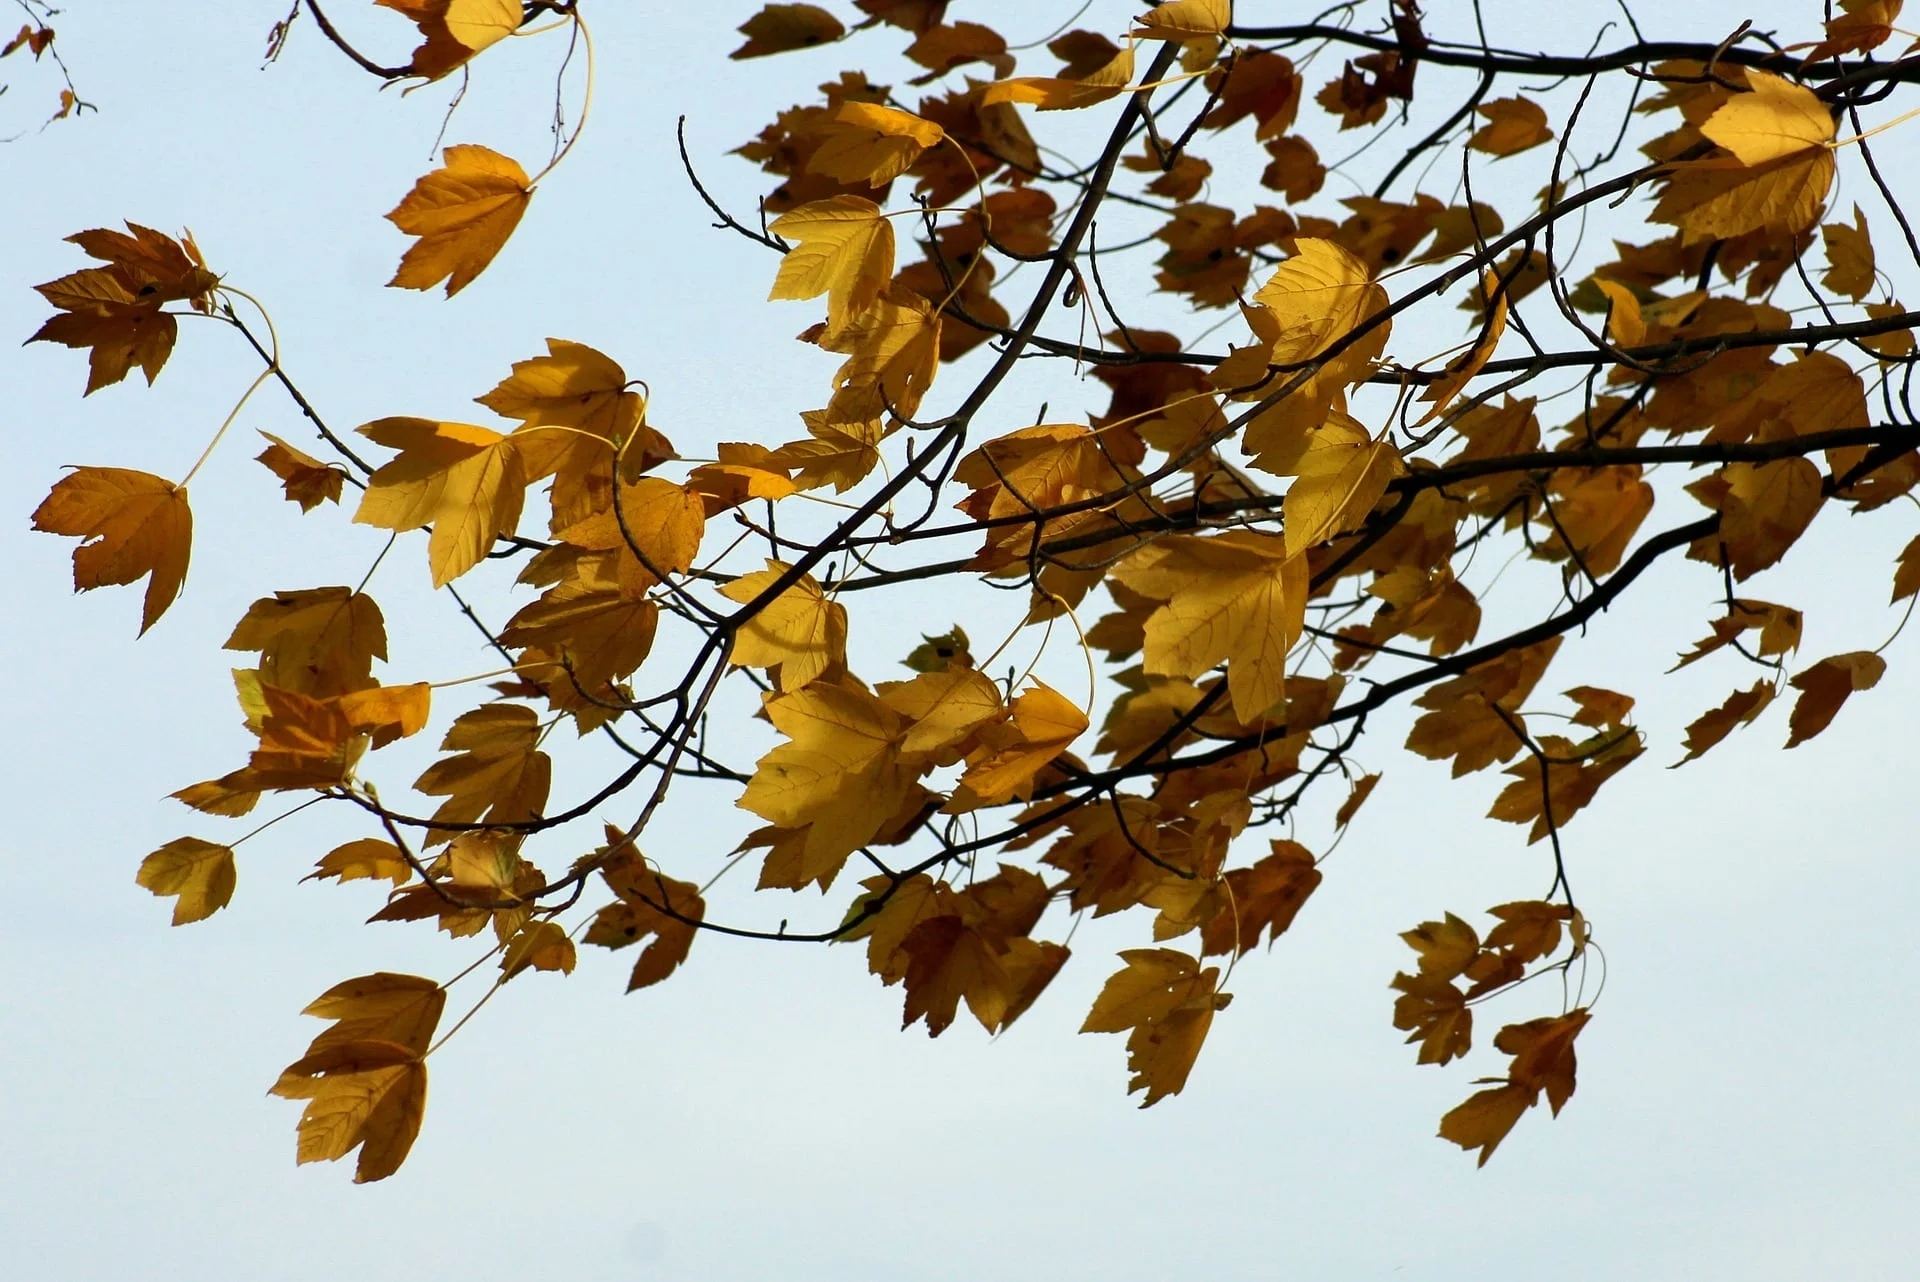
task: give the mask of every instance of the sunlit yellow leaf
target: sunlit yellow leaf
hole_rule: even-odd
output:
[[[417,242],[407,250],[389,286],[426,290],[445,280],[447,297],[459,292],[487,267],[514,232],[533,194],[527,174],[514,160],[480,145],[457,145],[444,149],[444,166],[422,177],[387,218]]]

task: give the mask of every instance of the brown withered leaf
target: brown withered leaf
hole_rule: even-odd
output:
[[[845,35],[845,28],[833,14],[815,5],[802,3],[774,3],[766,5],[736,29],[748,39],[728,56],[737,60],[764,56],[836,42]]]
[[[1852,693],[1873,688],[1885,672],[1886,663],[1876,652],[1855,651],[1826,658],[1793,677],[1790,684],[1801,693],[1792,710],[1789,721],[1790,736],[1785,747],[1792,748],[1824,731]]]
[[[256,459],[282,480],[287,499],[300,505],[303,512],[308,512],[322,503],[339,501],[346,478],[345,470],[324,463],[263,430],[262,434],[270,444]]]
[[[1723,704],[1703,714],[1688,726],[1685,741],[1688,751],[1675,767],[1700,756],[1724,739],[1737,726],[1750,723],[1759,716],[1772,701],[1778,690],[1771,680],[1763,678],[1746,690],[1733,692]]]

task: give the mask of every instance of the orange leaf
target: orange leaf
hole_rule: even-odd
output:
[[[444,167],[423,176],[395,209],[385,216],[404,233],[420,238],[405,254],[389,286],[425,290],[446,279],[449,298],[485,270],[515,230],[533,194],[526,173],[515,161],[481,145],[456,145],[443,151]]]
[[[126,584],[150,575],[143,605],[141,634],[152,626],[174,601],[186,576],[191,548],[192,520],[185,489],[145,472],[115,468],[81,467],[57,483],[33,514],[33,529],[85,539],[73,552],[76,592],[111,584]]]

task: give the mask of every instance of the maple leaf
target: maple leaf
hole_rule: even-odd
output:
[[[519,0],[375,0],[376,4],[399,12],[418,26],[425,42],[413,52],[408,71],[431,82],[461,67],[479,53],[516,32],[524,18]]]
[[[256,459],[283,481],[286,497],[307,512],[325,502],[338,503],[346,478],[345,470],[324,463],[269,433],[261,432],[271,444]]]
[[[808,828],[805,850],[810,858],[823,861],[846,856],[875,837],[900,807],[917,772],[901,761],[899,743],[906,727],[903,718],[858,684],[818,681],[792,692],[767,696],[764,711],[786,739],[763,756],[736,804],[783,829]]]
[[[1835,137],[1835,123],[1828,107],[1810,90],[1768,72],[1750,68],[1746,74],[1748,93],[1733,95],[1700,126],[1703,135],[1735,154],[1743,165],[1756,166],[1828,143]]]
[[[1484,662],[1461,676],[1434,686],[1414,702],[1427,711],[1415,724],[1406,742],[1409,749],[1432,760],[1453,757],[1453,777],[1482,769],[1496,761],[1509,761],[1523,749],[1524,720],[1518,710],[1557,652],[1562,639],[1556,637]]]
[[[1864,214],[1856,203],[1853,224],[1832,223],[1822,227],[1822,237],[1829,265],[1821,278],[1821,285],[1858,301],[1873,289],[1876,279],[1874,250]]]
[[[1081,1032],[1129,1032],[1130,1093],[1146,1089],[1143,1109],[1183,1088],[1208,1031],[1214,1012],[1230,1003],[1231,995],[1217,992],[1218,967],[1201,968],[1192,956],[1170,949],[1132,949],[1118,954],[1127,966],[1108,979],[1083,1024]]]
[[[1286,931],[1323,878],[1311,853],[1294,841],[1275,840],[1270,843],[1270,854],[1248,868],[1232,870],[1225,875],[1226,901],[1217,915],[1202,928],[1202,955],[1233,951],[1244,955],[1256,946],[1264,929],[1270,944]]]
[[[1737,726],[1751,723],[1771,702],[1777,692],[1775,684],[1763,678],[1745,691],[1737,691],[1730,695],[1723,704],[1703,714],[1687,727],[1685,742],[1688,752],[1675,767],[1700,756],[1721,741]]]
[[[1163,603],[1144,624],[1145,670],[1152,675],[1196,677],[1225,661],[1234,712],[1244,721],[1252,721],[1282,698],[1287,654],[1302,632],[1307,593],[1305,558],[1287,554],[1287,540],[1250,531],[1236,531],[1212,537],[1172,536],[1141,550],[1111,572],[1128,589]]]
[[[1790,685],[1801,692],[1790,715],[1788,748],[1795,747],[1825,729],[1852,693],[1873,688],[1885,672],[1886,663],[1876,652],[1856,651],[1826,658],[1792,678]]]
[[[812,575],[804,575],[762,606],[738,629],[728,660],[737,665],[779,669],[781,690],[794,691],[845,662],[846,608],[828,598]],[[767,569],[741,576],[721,589],[722,595],[743,605],[753,602],[789,572],[789,565],[769,558]]]
[[[1830,18],[1825,22],[1826,40],[1806,46],[1798,45],[1788,47],[1793,50],[1808,48],[1803,57],[1808,65],[1850,52],[1863,52],[1878,47],[1894,34],[1894,24],[1902,8],[1902,0],[1841,0],[1842,14]]]
[[[1022,103],[1036,106],[1041,111],[1073,109],[1093,105],[1111,98],[1130,87],[1135,71],[1133,48],[1129,46],[1112,53],[1106,61],[1078,76],[1046,77],[1012,77],[996,80],[987,86],[980,97],[983,107],[999,103]]]
[[[1447,980],[1463,973],[1480,950],[1479,937],[1470,924],[1449,912],[1441,922],[1429,921],[1401,934],[1401,938],[1418,954],[1420,975]]]
[[[1016,796],[1025,797],[1033,788],[1036,773],[1059,756],[1090,725],[1084,710],[1044,683],[1036,680],[1031,688],[1012,700],[1009,721],[982,733],[983,747],[961,778],[960,785],[969,795],[965,804],[998,804]],[[951,810],[962,809],[962,798],[956,794]]]
[[[66,238],[108,266],[81,270],[35,288],[60,311],[27,340],[56,342],[69,347],[90,349],[87,394],[122,380],[138,364],[151,384],[171,353],[177,334],[177,320],[162,309],[166,302],[187,300],[197,311],[209,312],[219,279],[209,271],[190,233],[177,240],[129,221],[130,234],[96,228]]]
[[[175,896],[172,924],[177,926],[207,918],[228,904],[235,887],[236,873],[232,848],[186,836],[170,842],[142,860],[136,879],[138,884],[159,896]]]
[[[696,887],[649,869],[618,830],[608,825],[606,832],[610,856],[602,866],[603,880],[621,899],[598,913],[585,938],[588,943],[615,949],[652,937],[635,962],[627,988],[628,992],[664,981],[684,962],[698,933],[697,925],[705,916],[705,904]]]
[[[551,761],[539,748],[540,728],[534,710],[518,704],[496,703],[481,706],[456,718],[441,745],[441,750],[457,754],[438,761],[421,775],[415,786],[421,793],[448,798],[432,816],[438,821],[469,824],[484,818],[500,824],[535,819],[546,803],[551,777]],[[447,841],[453,834],[443,830],[428,834],[427,845]]]
[[[1505,771],[1516,778],[1496,799],[1488,817],[1510,822],[1532,824],[1528,844],[1538,842],[1588,804],[1600,786],[1644,751],[1637,731],[1624,734],[1605,732],[1597,742],[1582,745],[1560,736],[1542,736],[1537,745],[1548,760],[1532,755]]]
[[[323,699],[377,685],[370,672],[373,660],[388,657],[383,615],[372,598],[342,586],[280,593],[253,602],[223,646],[228,650],[260,652],[259,678],[265,684]]]
[[[370,1041],[344,1044],[291,1066],[270,1090],[281,1097],[308,1101],[298,1126],[297,1163],[338,1159],[359,1147],[355,1183],[373,1182],[391,1176],[405,1160],[423,1122],[428,1074],[424,1062],[393,1043]]]
[[[427,291],[445,279],[447,297],[453,296],[484,271],[514,232],[533,194],[528,176],[517,162],[482,145],[454,145],[443,150],[443,166],[422,177],[387,217],[401,232],[419,239],[406,251],[389,286]]]
[[[397,846],[388,841],[372,838],[363,838],[343,844],[320,859],[315,868],[303,881],[333,879],[343,882],[360,879],[386,879],[396,886],[403,885],[412,875],[412,867]]]
[[[604,690],[613,680],[631,675],[652,650],[660,608],[650,600],[634,598],[617,589],[604,589],[569,582],[560,584],[517,612],[498,636],[501,644],[516,648],[535,648],[553,655],[572,681],[591,694]],[[553,675],[542,680],[563,679]]]
[[[572,972],[576,963],[576,954],[573,942],[563,927],[549,919],[528,923],[512,936],[503,949],[501,959],[502,983],[527,970]]]
[[[503,416],[522,421],[513,438],[528,484],[552,476],[552,524],[557,531],[607,509],[614,458],[619,457],[621,478],[628,481],[676,454],[670,442],[645,422],[645,400],[618,362],[586,344],[549,337],[547,355],[513,363],[512,374],[477,401]]]
[[[1170,0],[1135,18],[1141,25],[1131,33],[1138,38],[1189,41],[1200,37],[1220,35],[1230,25],[1232,17],[1232,0]]]
[[[316,999],[302,1013],[336,1021],[314,1039],[306,1055],[284,1070],[271,1093],[308,1102],[298,1127],[297,1161],[337,1160],[360,1147],[355,1182],[369,1182],[390,1176],[403,1162],[420,1128],[426,1097],[426,1070],[423,1060],[444,1007],[445,993],[439,984],[419,977],[382,972],[343,982]]]
[[[1312,432],[1297,465],[1297,478],[1287,491],[1283,510],[1286,551],[1290,558],[1359,524],[1382,498],[1391,479],[1406,472],[1398,450],[1384,435],[1376,441],[1369,430],[1346,414],[1337,411]]]
[[[873,201],[862,196],[844,195],[804,204],[769,223],[769,231],[801,242],[783,256],[769,299],[806,299],[828,294],[829,328],[842,329],[875,306],[893,274],[894,236],[892,225]]]
[[[1890,604],[1920,593],[1920,536],[1916,536],[1903,549],[1898,559]]]
[[[1608,333],[1617,347],[1630,348],[1642,345],[1646,337],[1646,325],[1638,297],[1628,287],[1613,280],[1595,278],[1593,283],[1611,303],[1607,324]]]
[[[1441,1065],[1466,1054],[1471,1047],[1473,1012],[1465,1003],[1465,995],[1449,978],[1423,971],[1417,975],[1396,974],[1390,986],[1402,995],[1395,1000],[1393,1026],[1409,1033],[1407,1044],[1420,1043],[1416,1063]]]
[[[1750,599],[1734,599],[1727,616],[1713,622],[1711,635],[1696,644],[1695,648],[1680,659],[1670,671],[1676,671],[1729,644],[1748,630],[1760,630],[1757,653],[1761,657],[1784,654],[1798,647],[1804,621],[1803,613],[1793,608]]]
[[[312,1056],[337,1045],[373,1040],[396,1044],[415,1055],[425,1055],[445,1006],[446,990],[434,980],[382,971],[336,984],[302,1010],[303,1014],[334,1021],[333,1026],[316,1036],[307,1053]]]
[[[1529,99],[1517,96],[1481,102],[1475,110],[1489,122],[1471,136],[1468,145],[1474,149],[1499,157],[1509,156],[1549,141],[1556,135],[1548,125],[1546,111]]]
[[[512,534],[518,527],[527,483],[515,440],[479,426],[406,417],[380,419],[358,429],[372,440],[402,453],[373,473],[353,520],[397,532],[433,526],[427,554],[435,587],[443,586],[480,563],[499,536]]]
[[[831,424],[863,424],[883,417],[912,418],[938,369],[942,320],[929,301],[914,291],[888,288],[871,309],[851,318],[841,330],[828,329],[817,339],[823,348],[849,356],[834,376],[834,393],[822,421]]]
[[[1702,135],[1732,153],[1732,160],[1709,158],[1677,166],[1652,216],[1656,220],[1679,224],[1687,241],[1732,237],[1767,228],[1795,235],[1815,224],[1836,170],[1831,147],[1835,132],[1832,114],[1813,92],[1765,71],[1747,71],[1749,93],[1733,95],[1699,126]]]
[[[1468,1150],[1480,1149],[1478,1165],[1483,1166],[1500,1143],[1535,1100],[1536,1095],[1522,1086],[1509,1083],[1478,1092],[1442,1117],[1438,1135]]]
[[[923,673],[911,681],[881,683],[875,691],[885,705],[913,723],[899,744],[903,753],[928,756],[941,762],[984,725],[1007,714],[998,685],[970,667],[951,666]],[[1044,737],[1054,725],[1064,729],[1074,715],[1044,699],[1027,711],[1028,725],[1021,730],[1023,737],[1032,729]],[[1020,697],[1038,695],[1038,689]]]
[[[946,136],[940,126],[903,110],[851,99],[840,106],[833,119],[838,128],[828,133],[809,159],[807,168],[849,185],[860,182],[879,188],[907,170],[924,151],[939,144]]]
[[[736,29],[748,39],[728,56],[736,60],[764,56],[836,42],[845,35],[845,28],[831,13],[815,5],[800,3],[775,3],[766,5]]]
[[[151,628],[176,598],[187,573],[192,541],[192,517],[185,489],[150,473],[118,468],[80,467],[57,483],[32,515],[33,529],[84,540],[73,552],[74,580],[76,592],[149,578],[142,609],[141,634]]]

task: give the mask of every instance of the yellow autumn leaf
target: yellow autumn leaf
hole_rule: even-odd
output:
[[[1646,325],[1638,297],[1627,287],[1615,281],[1596,277],[1593,283],[1611,304],[1606,330],[1615,345],[1624,348],[1632,348],[1642,344],[1646,336]]]
[[[1142,25],[1131,34],[1141,38],[1186,41],[1221,34],[1232,21],[1232,0],[1170,0],[1138,16],[1136,20]]]
[[[884,186],[911,166],[926,149],[938,145],[946,135],[940,126],[911,113],[875,103],[852,100],[843,103],[833,118],[837,128],[827,134],[808,160],[808,171],[824,174],[846,184],[864,182],[873,187]]]
[[[353,521],[401,532],[432,525],[428,556],[436,588],[464,574],[484,558],[498,537],[512,534],[518,527],[527,483],[514,440],[480,426],[405,417],[380,419],[358,429],[372,440],[402,453],[372,474]]]
[[[118,468],[80,467],[57,483],[32,515],[33,529],[84,540],[73,552],[75,591],[128,583],[149,577],[142,610],[141,634],[153,626],[177,596],[187,573],[192,541],[192,518],[185,489],[160,477],[143,472]]]
[[[173,840],[143,859],[136,877],[138,884],[159,896],[175,896],[172,924],[176,926],[204,919],[227,905],[236,885],[236,873],[233,851],[227,846],[189,837]]]
[[[1830,142],[1835,136],[1835,122],[1829,109],[1812,91],[1768,72],[1750,68],[1746,74],[1749,92],[1734,95],[1700,126],[1701,134],[1735,154],[1744,166],[1758,166]]]
[[[513,363],[511,375],[476,401],[504,417],[519,419],[526,428],[554,426],[585,432],[617,447],[638,422],[645,404],[619,363],[587,344],[549,337],[548,354]],[[567,433],[550,433],[555,448],[565,448]],[[537,479],[554,469],[529,467],[530,479]],[[523,452],[532,448],[533,434],[522,445]]]
[[[783,829],[807,828],[806,848],[811,858],[843,857],[874,838],[899,808],[916,774],[901,764],[898,744],[906,722],[863,688],[820,681],[790,693],[768,696],[766,714],[786,739],[763,756],[736,804]]]
[[[981,803],[994,805],[1030,792],[1037,772],[1055,759],[1089,727],[1086,712],[1054,689],[1036,680],[1033,687],[1012,700],[1010,722],[993,728],[1004,733],[987,738],[987,749],[977,760],[971,762],[959,784]]]
[[[390,1176],[402,1165],[420,1129],[426,1101],[427,1071],[424,1062],[396,1044],[370,1041],[342,1044],[290,1067],[272,1089],[272,1094],[308,1102],[298,1125],[297,1162],[337,1160],[359,1147],[355,1183],[373,1182]]]
[[[415,50],[408,67],[409,72],[432,81],[466,64],[471,58],[513,33],[523,23],[523,10],[517,0],[375,0],[376,4],[399,12],[418,25],[425,42]]]
[[[1422,393],[1421,400],[1433,404],[1415,426],[1421,426],[1440,416],[1494,355],[1507,324],[1511,286],[1502,288],[1499,273],[1489,270],[1483,278],[1479,293],[1482,303],[1490,302],[1490,309],[1466,351],[1460,353],[1450,361],[1441,376]]]
[[[936,756],[961,743],[979,727],[1002,716],[1006,709],[997,684],[972,668],[955,666],[944,670],[926,672],[909,681],[881,683],[876,692],[883,703],[912,723],[900,745],[902,753]]]
[[[405,234],[419,238],[405,253],[390,286],[427,291],[445,279],[448,298],[460,291],[488,266],[515,230],[533,194],[525,171],[510,158],[479,145],[455,145],[443,151],[443,167],[423,176],[387,217]]]
[[[1551,140],[1555,135],[1548,125],[1546,112],[1537,104],[1528,99],[1516,96],[1482,102],[1475,110],[1489,122],[1471,136],[1468,145],[1474,149],[1499,157],[1512,155]]]
[[[992,81],[981,93],[982,106],[1004,103],[1025,103],[1046,111],[1080,108],[1105,101],[1125,91],[1131,84],[1135,71],[1133,47],[1130,43],[1104,64],[1082,77],[1014,77]]]
[[[1821,277],[1821,285],[1858,301],[1872,290],[1877,279],[1874,250],[1864,214],[1856,203],[1853,224],[1833,223],[1822,227],[1822,237],[1829,266]]]
[[[437,822],[470,823],[484,819],[505,824],[536,818],[546,803],[551,781],[551,760],[539,747],[541,727],[533,709],[521,704],[494,703],[477,708],[457,718],[441,744],[442,751],[453,753],[430,766],[413,785],[420,793],[447,798],[432,816]],[[430,845],[445,842],[453,834],[441,829],[424,839]]]
[[[375,838],[363,838],[343,844],[321,858],[312,872],[302,881],[333,879],[343,882],[361,879],[384,879],[396,886],[403,884],[413,875],[412,868],[396,845],[388,841]]]
[[[806,299],[828,294],[829,327],[839,329],[874,307],[893,274],[894,236],[892,226],[875,202],[860,196],[844,195],[808,203],[785,213],[768,225],[772,233],[799,241],[783,258],[768,299]]]
[[[764,6],[736,29],[748,39],[728,55],[736,60],[770,55],[835,42],[845,34],[845,28],[833,14],[815,5],[803,3],[772,3]]]
[[[345,470],[324,463],[269,433],[262,434],[271,443],[256,459],[282,480],[287,499],[299,504],[304,513],[324,502],[338,502],[346,479]]]
[[[930,301],[910,289],[888,289],[870,310],[854,317],[842,329],[830,329],[818,339],[822,348],[849,356],[834,376],[835,391],[822,417],[826,424],[864,424],[886,416],[913,417],[939,366],[942,319]]]
[[[1285,539],[1249,531],[1237,531],[1213,537],[1174,536],[1144,548],[1114,569],[1111,576],[1126,587],[1163,604],[1148,617],[1144,631],[1144,669],[1149,675],[1197,677],[1224,661],[1234,713],[1249,723],[1278,703],[1283,693],[1286,657],[1303,629],[1308,586],[1305,558],[1287,554]]]
[[[1208,1031],[1214,1012],[1228,1005],[1230,995],[1217,992],[1218,967],[1201,968],[1192,956],[1170,949],[1132,949],[1118,954],[1127,966],[1109,978],[1083,1024],[1081,1032],[1129,1032],[1129,1065],[1134,1074],[1128,1093],[1146,1089],[1143,1108],[1183,1088]]]
[[[845,662],[846,616],[845,607],[828,599],[817,581],[805,574],[747,619],[738,630],[729,660],[735,665],[779,669],[782,690],[796,691],[832,667]],[[729,600],[745,605],[763,594],[790,569],[785,563],[769,559],[767,569],[742,576],[720,589]]]
[[[1298,474],[1283,500],[1283,524],[1287,556],[1292,557],[1342,532],[1356,527],[1382,498],[1391,479],[1406,472],[1398,451],[1386,436],[1376,441],[1370,431],[1351,417],[1336,411],[1322,426],[1314,431],[1298,464]]]

